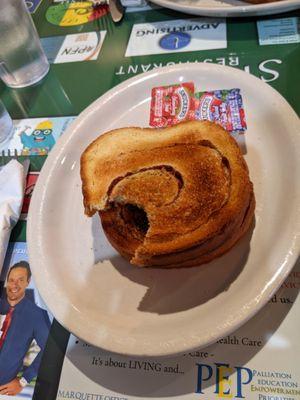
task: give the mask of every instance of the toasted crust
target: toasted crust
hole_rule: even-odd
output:
[[[81,158],[81,174],[85,213],[90,216],[99,211],[104,231],[112,245],[125,257],[135,264],[142,266],[188,266],[209,261],[228,250],[242,235],[248,228],[253,217],[255,200],[247,166],[234,139],[218,125],[208,122],[191,121],[182,123],[172,127],[161,129],[124,128],[105,133],[88,146]]]

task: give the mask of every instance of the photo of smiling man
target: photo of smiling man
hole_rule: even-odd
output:
[[[31,279],[31,273],[29,265],[27,261],[21,260],[12,265],[7,272],[6,281],[6,286],[3,290],[0,300],[0,395],[14,396],[21,392],[38,374],[38,370],[42,355],[48,337],[50,326],[50,322],[47,311],[37,306],[30,296],[26,295],[26,291]],[[36,346],[35,356],[29,365],[24,362],[32,345]]]

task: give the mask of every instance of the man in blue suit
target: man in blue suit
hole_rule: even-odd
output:
[[[20,261],[11,267],[8,273],[7,279],[6,292],[0,300],[0,315],[1,319],[0,326],[0,394],[5,395],[15,395],[21,392],[22,390],[37,374],[43,351],[45,347],[49,332],[50,322],[47,312],[39,307],[24,295],[31,278],[31,273],[28,262]],[[40,350],[30,366],[23,367],[23,360],[33,340],[35,340]]]

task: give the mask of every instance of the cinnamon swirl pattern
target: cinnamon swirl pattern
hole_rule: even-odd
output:
[[[89,145],[81,156],[81,172],[83,199],[85,212],[88,216],[99,213],[104,231],[112,246],[124,257],[136,266],[185,267],[198,265],[208,262],[229,250],[249,228],[254,214],[255,202],[252,185],[246,163],[235,140],[221,126],[205,121],[189,121],[164,129],[136,128],[132,127],[113,130],[102,135]]]

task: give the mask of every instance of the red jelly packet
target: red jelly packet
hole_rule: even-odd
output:
[[[151,96],[150,126],[157,127],[164,127],[177,124],[178,123],[186,120],[190,120],[194,119],[194,83],[190,82],[167,86],[156,87],[152,89]]]
[[[195,95],[195,120],[208,120],[219,124],[226,130],[231,133],[243,133],[247,127],[245,119],[245,114],[240,89],[223,90],[216,90],[197,93]]]

